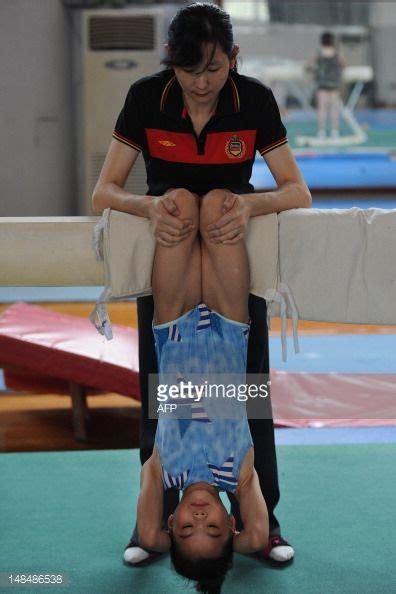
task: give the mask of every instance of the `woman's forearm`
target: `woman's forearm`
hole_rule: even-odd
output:
[[[278,213],[282,211],[297,208],[310,208],[312,204],[311,195],[308,188],[304,183],[296,182],[286,182],[279,188],[273,191],[244,194],[244,197],[249,207],[250,212],[250,216],[266,215],[272,213]]]
[[[136,195],[128,192],[113,182],[109,182],[96,185],[92,198],[93,209],[96,214],[101,214],[105,208],[110,208],[138,216],[149,218],[149,209],[154,199],[152,196]]]

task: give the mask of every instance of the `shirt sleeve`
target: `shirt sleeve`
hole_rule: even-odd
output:
[[[133,148],[138,151],[141,151],[144,143],[144,129],[142,124],[138,101],[136,97],[136,93],[132,85],[128,93],[123,107],[118,117],[113,134],[113,137],[117,140]]]
[[[258,129],[256,140],[256,148],[262,156],[274,149],[288,142],[286,129],[281,120],[278,106],[271,90],[267,88],[267,96],[263,100],[261,112],[261,122]]]

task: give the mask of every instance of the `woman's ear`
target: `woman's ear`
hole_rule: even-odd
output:
[[[168,530],[172,530],[173,526],[174,516],[172,513],[168,518],[168,523],[167,521],[168,529]]]
[[[230,68],[231,70],[235,68],[237,60],[237,56],[240,50],[240,48],[239,44],[234,44],[231,54],[230,61]]]

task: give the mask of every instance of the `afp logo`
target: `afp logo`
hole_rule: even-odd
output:
[[[240,139],[237,135],[233,135],[227,142],[225,146],[225,151],[227,155],[230,159],[235,159],[242,158],[245,154],[246,150],[246,146],[244,141]]]

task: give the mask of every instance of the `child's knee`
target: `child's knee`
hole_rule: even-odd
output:
[[[201,201],[200,216],[200,227],[202,235],[206,234],[205,233],[205,227],[209,224],[214,222],[219,219],[222,215],[222,208],[227,192],[226,190],[220,189],[214,189],[204,195]]]
[[[180,213],[180,217],[184,219],[189,218],[194,222],[199,222],[199,200],[197,195],[184,188],[178,188],[171,191],[174,199],[178,208]]]

